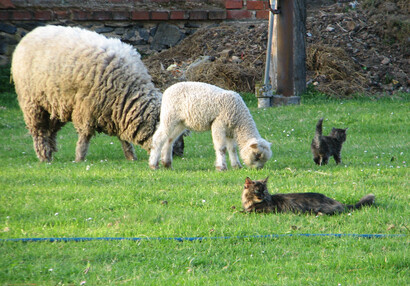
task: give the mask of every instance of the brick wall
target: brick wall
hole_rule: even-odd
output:
[[[199,0],[94,0],[90,1],[76,0],[0,0],[0,21],[50,21],[61,20],[84,21],[157,21],[180,20],[196,21],[207,20],[234,20],[267,19],[269,14],[268,9],[268,0],[211,0],[207,1]]]
[[[263,1],[247,0],[105,0],[0,0],[0,66],[8,65],[15,47],[22,37],[37,26],[52,24],[72,26],[82,26],[110,37],[116,37],[134,46],[142,53],[148,54],[168,48],[171,44],[163,43],[158,46],[155,40],[157,28],[161,25],[173,26],[169,29],[179,29],[181,35],[180,40],[193,33],[200,27],[225,21],[256,20],[264,20],[268,18],[268,0]]]

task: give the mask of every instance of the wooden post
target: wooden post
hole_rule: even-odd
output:
[[[271,70],[270,74],[272,87],[276,91],[276,95],[273,100],[273,105],[290,104],[296,104],[300,103],[300,96],[306,89],[306,50],[305,46],[306,22],[306,0],[277,0],[277,7],[279,14],[275,15],[273,33],[272,45]]]

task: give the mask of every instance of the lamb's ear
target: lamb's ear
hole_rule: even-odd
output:
[[[248,177],[246,177],[245,182],[245,188],[247,188],[253,183],[251,179]]]
[[[267,183],[269,177],[270,176],[266,177],[263,181],[265,183]]]
[[[248,143],[250,148],[255,149],[259,148],[258,147],[258,140],[256,138],[252,138]]]

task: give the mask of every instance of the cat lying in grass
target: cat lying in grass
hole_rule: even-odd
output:
[[[320,193],[300,193],[278,194],[271,195],[268,191],[267,186],[267,179],[253,181],[247,176],[242,196],[242,204],[245,212],[263,212],[267,213],[272,212],[276,213],[283,212],[325,214],[330,215],[340,213],[349,210],[358,209],[364,206],[374,204],[375,197],[373,194],[369,194],[363,197],[360,201],[353,205],[345,205]]]

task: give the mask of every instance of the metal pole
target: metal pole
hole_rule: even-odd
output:
[[[278,12],[276,9],[276,0],[269,0],[269,9],[270,11],[269,16],[268,39],[266,56],[265,71],[264,78],[262,86],[256,85],[255,89],[256,89],[255,93],[258,98],[258,107],[261,108],[272,107],[272,101],[273,95],[272,86],[270,83],[270,75],[269,77],[272,52],[272,42],[273,34],[274,14],[277,14]]]
[[[267,48],[265,69],[264,80],[264,85],[268,85],[270,81],[269,76],[269,72],[271,59],[272,45],[273,25],[274,15],[272,11],[273,10],[270,10],[269,17],[268,40],[267,47]],[[270,7],[274,9],[276,9],[276,1],[274,0],[270,0]]]

